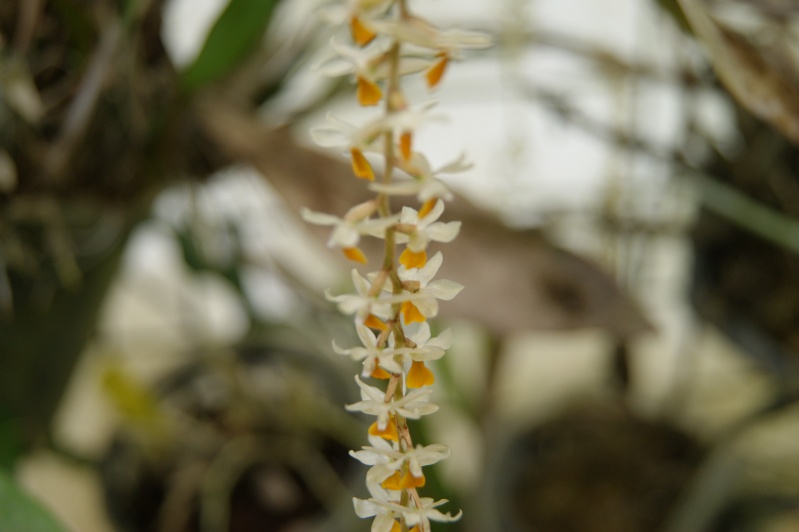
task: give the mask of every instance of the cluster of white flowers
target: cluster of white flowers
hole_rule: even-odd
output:
[[[371,498],[353,500],[357,515],[364,518],[373,517],[372,532],[430,532],[430,521],[452,521],[460,518],[436,509],[445,502],[419,496],[418,489],[425,485],[424,468],[450,456],[448,447],[441,445],[414,445],[407,422],[435,412],[439,407],[429,401],[435,376],[426,364],[442,357],[452,342],[449,329],[434,337],[426,320],[437,316],[439,300],[452,300],[463,287],[454,281],[434,279],[444,259],[440,251],[428,259],[427,250],[431,242],[450,243],[460,231],[460,222],[438,222],[452,195],[438,176],[468,170],[463,157],[434,171],[426,157],[414,150],[414,134],[422,124],[440,117],[430,113],[431,104],[411,108],[399,84],[402,77],[421,73],[430,89],[438,86],[450,61],[459,58],[461,50],[486,47],[489,43],[485,35],[457,30],[442,30],[408,11],[407,0],[346,0],[343,4],[327,8],[323,14],[330,22],[349,25],[353,47],[334,37],[330,42],[334,56],[319,66],[326,75],[351,75],[356,83],[358,102],[364,106],[385,105],[380,115],[359,128],[329,114],[330,125],[311,132],[320,146],[344,149],[356,177],[367,180],[376,197],[352,208],[341,217],[305,210],[301,213],[307,222],[333,227],[328,245],[340,248],[348,259],[365,264],[368,259],[359,246],[362,236],[385,239],[382,269],[364,275],[352,269],[353,293],[326,296],[344,313],[353,315],[361,346],[343,349],[334,343],[333,350],[363,364],[361,375],[355,377],[362,399],[346,408],[377,417],[368,431],[370,445],[350,454],[370,467],[366,481]],[[394,213],[390,202],[395,196],[419,202],[418,210],[406,205]],[[378,180],[371,159],[383,158],[382,179]],[[385,390],[365,383],[362,379],[388,380]],[[397,245],[403,250],[395,256]]]

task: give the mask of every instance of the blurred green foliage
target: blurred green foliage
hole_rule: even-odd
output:
[[[20,489],[20,488],[8,474],[0,471],[0,530],[7,532],[67,532],[66,528],[59,524],[54,517]]]
[[[190,91],[221,78],[229,73],[247,57],[261,40],[270,21],[278,0],[231,0],[228,4],[211,30],[199,54],[193,63],[183,72],[183,86]]]

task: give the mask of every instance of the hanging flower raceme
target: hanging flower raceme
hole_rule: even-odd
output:
[[[356,515],[373,519],[371,532],[430,532],[430,521],[450,522],[460,518],[437,509],[448,501],[438,501],[419,495],[427,480],[424,469],[448,457],[451,451],[442,444],[415,445],[407,422],[435,413],[440,407],[430,401],[435,374],[429,365],[443,357],[453,341],[448,329],[434,336],[428,321],[439,314],[439,301],[452,300],[464,287],[457,282],[435,278],[444,258],[440,250],[428,259],[428,247],[446,243],[456,238],[462,225],[457,221],[441,221],[446,203],[454,197],[439,176],[462,172],[471,168],[462,157],[434,170],[416,145],[416,132],[429,121],[442,119],[430,111],[434,104],[409,105],[401,86],[401,78],[420,74],[431,89],[441,82],[451,59],[460,59],[464,50],[482,48],[489,43],[484,35],[455,29],[443,30],[410,12],[405,0],[350,0],[323,10],[323,16],[335,24],[346,26],[351,45],[334,36],[329,43],[332,54],[318,65],[318,71],[330,76],[350,76],[356,86],[356,99],[361,106],[383,108],[379,114],[359,127],[328,113],[328,125],[310,131],[319,146],[339,149],[349,158],[354,177],[369,181],[374,198],[352,207],[341,217],[303,209],[302,218],[311,223],[333,227],[327,244],[341,249],[348,259],[364,264],[367,260],[359,245],[363,237],[385,240],[381,269],[363,274],[353,268],[351,276],[354,293],[326,294],[342,313],[353,316],[360,345],[344,348],[333,342],[333,351],[362,364],[360,375],[355,377],[362,399],[345,408],[376,418],[367,431],[370,445],[350,454],[370,467],[365,479],[370,498],[353,500]],[[420,202],[393,210],[391,202],[403,199]]]

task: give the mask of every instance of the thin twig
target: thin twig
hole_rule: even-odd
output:
[[[122,24],[116,20],[105,28],[101,39],[78,90],[77,95],[74,99],[68,111],[60,134],[48,154],[45,164],[51,179],[56,182],[62,179],[67,168],[70,160],[88,128],[89,123],[99,101],[103,86],[115,67],[114,60],[117,56],[123,41]]]
[[[629,132],[601,123],[567,103],[562,97],[549,90],[528,86],[521,87],[524,94],[531,99],[536,99],[545,103],[566,122],[579,126],[584,131],[596,137],[667,163],[677,166],[690,178],[700,193],[701,202],[711,211],[728,219],[771,242],[799,255],[799,221],[787,216],[723,183],[699,169],[679,152],[674,150],[664,150]]]

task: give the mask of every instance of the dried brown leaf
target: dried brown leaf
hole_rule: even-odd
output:
[[[458,238],[443,249],[446,257],[440,275],[464,284],[466,288],[453,301],[444,303],[446,315],[475,321],[498,333],[536,329],[570,329],[599,326],[624,339],[652,328],[630,299],[620,291],[612,279],[587,261],[555,246],[539,233],[531,231],[522,232],[510,229],[492,215],[458,197],[448,204],[445,216],[448,220],[460,220],[464,223]],[[247,115],[225,107],[217,100],[201,107],[201,113],[210,135],[229,156],[248,161],[260,171],[296,213],[302,206],[318,211],[342,214],[355,203],[368,199],[369,193],[362,183],[352,177],[348,164],[298,145],[287,130],[268,131]],[[367,254],[379,265],[380,249],[366,248]],[[320,245],[327,237],[327,227],[320,231]],[[342,272],[351,266],[342,262]]]
[[[734,98],[754,115],[772,125],[794,143],[799,144],[799,87],[789,72],[779,67],[767,58],[766,51],[756,47],[743,36],[715,21],[701,4],[700,0],[678,0],[683,11],[699,41],[702,43],[719,79]]]

